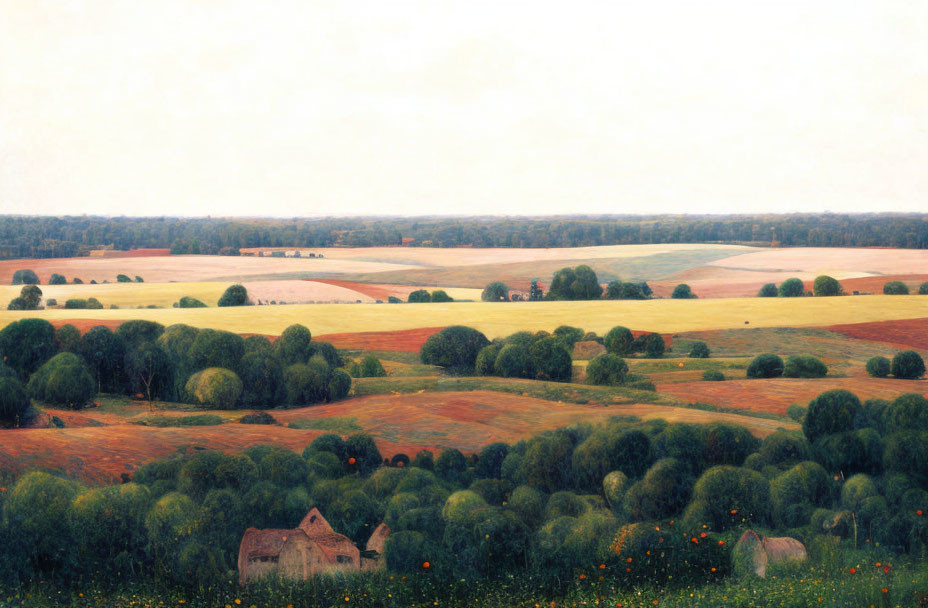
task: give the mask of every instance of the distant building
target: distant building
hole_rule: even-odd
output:
[[[379,557],[390,529],[383,523],[377,527],[368,542],[364,556],[349,538],[335,532],[317,508],[312,508],[296,529],[262,529],[248,528],[241,541],[238,562],[240,580],[242,584],[272,573],[284,578],[304,580],[318,574],[367,570],[375,570],[383,565]]]

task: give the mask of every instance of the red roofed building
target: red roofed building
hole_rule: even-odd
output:
[[[380,564],[380,559],[365,557],[363,565],[360,551],[349,538],[335,532],[319,511],[314,507],[304,518],[296,529],[262,529],[248,528],[241,541],[238,562],[240,580],[242,584],[274,572],[282,578],[305,580],[315,575],[343,571],[355,571],[376,569]],[[382,548],[384,540],[389,531],[382,523],[374,533],[379,542],[373,543]]]

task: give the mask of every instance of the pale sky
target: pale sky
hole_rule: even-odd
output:
[[[358,1],[0,0],[0,213],[43,214],[300,216],[386,214],[745,213],[787,211],[928,211],[928,1],[876,0],[634,2]]]

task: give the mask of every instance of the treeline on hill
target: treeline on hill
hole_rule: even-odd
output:
[[[627,373],[629,369],[623,357],[639,354],[649,358],[662,358],[666,348],[665,340],[657,333],[643,333],[636,338],[628,328],[618,326],[612,329],[603,337],[580,328],[564,325],[555,329],[553,333],[521,331],[504,338],[490,340],[478,330],[464,326],[450,326],[429,337],[420,350],[420,358],[423,363],[440,367],[447,373],[457,375],[493,376],[565,382],[571,381],[573,373],[573,354],[578,343],[599,348],[583,348],[591,357],[587,368],[586,382],[596,385],[623,385],[640,390],[654,390],[654,386],[647,378]],[[711,352],[705,343],[697,341],[688,356],[698,358],[707,358]]]
[[[718,242],[737,243],[777,243],[784,246],[883,247],[928,248],[928,214],[797,214],[789,215],[672,216],[566,216],[546,218],[526,217],[399,218],[395,217],[298,219],[160,218],[54,217],[0,216],[0,258],[29,258],[74,257],[106,244],[121,250],[136,248],[169,248],[177,254],[212,254],[249,247],[272,247],[383,246],[404,245],[443,247],[569,247],[626,244]]]
[[[343,368],[345,363],[331,343],[311,340],[311,331],[301,325],[289,326],[273,344],[263,336],[244,337],[230,332],[178,324],[165,327],[155,322],[139,320],[123,322],[114,331],[105,326],[96,326],[82,335],[72,324],[55,329],[47,320],[30,318],[11,323],[0,332],[0,424],[19,425],[29,413],[30,399],[77,410],[88,404],[98,392],[130,394],[153,400],[188,402],[215,409],[260,408],[309,405],[344,398],[351,388],[351,377]]]
[[[10,584],[31,580],[73,582],[77,578],[109,577],[121,581],[143,580],[226,589],[234,574],[238,544],[246,527],[292,529],[311,507],[318,507],[335,529],[361,546],[381,521],[392,530],[381,556],[390,572],[409,576],[411,585],[423,580],[456,584],[457,580],[527,578],[540,587],[556,588],[580,577],[597,576],[625,589],[640,584],[676,585],[717,580],[739,568],[731,550],[744,529],[798,538],[809,547],[846,545],[922,555],[928,547],[928,400],[919,395],[903,395],[891,403],[877,399],[862,403],[851,393],[839,390],[821,394],[809,404],[800,432],[777,431],[760,442],[745,428],[724,423],[699,425],[619,417],[602,426],[579,425],[540,434],[514,444],[494,443],[469,456],[454,449],[383,458],[370,436],[325,434],[315,439],[302,453],[260,444],[234,456],[216,451],[187,451],[141,467],[129,483],[92,489],[73,481],[42,472],[27,473],[1,494],[0,577]]]

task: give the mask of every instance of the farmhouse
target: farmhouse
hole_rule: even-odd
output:
[[[272,573],[284,578],[304,580],[318,574],[367,570],[375,570],[382,566],[379,556],[390,529],[384,524],[379,524],[366,545],[365,557],[348,537],[335,532],[316,507],[312,508],[296,529],[262,529],[248,528],[241,541],[238,562],[240,580],[242,584]]]

